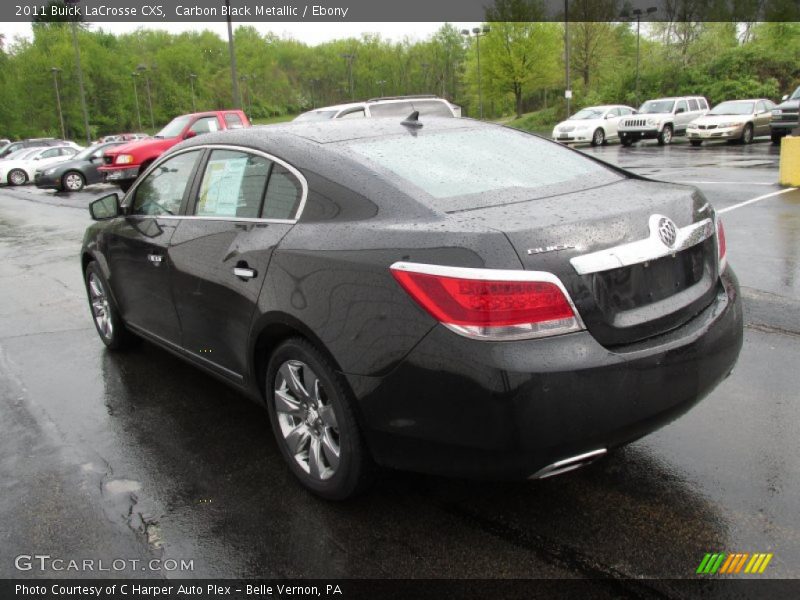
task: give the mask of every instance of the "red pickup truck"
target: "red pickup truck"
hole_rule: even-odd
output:
[[[250,124],[245,114],[239,110],[224,110],[190,114],[176,117],[156,135],[151,138],[131,142],[117,147],[104,154],[104,164],[98,168],[103,173],[106,182],[115,184],[125,191],[129,189],[139,174],[164,152],[184,140],[203,133],[229,129],[249,128]]]

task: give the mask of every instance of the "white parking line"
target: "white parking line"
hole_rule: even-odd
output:
[[[742,202],[716,211],[719,214],[725,213],[745,206],[765,199],[789,192],[796,190],[797,188],[792,187],[784,189],[778,191],[753,198]]]

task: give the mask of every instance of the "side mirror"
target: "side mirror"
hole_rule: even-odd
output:
[[[89,208],[91,218],[96,221],[106,220],[116,218],[122,214],[119,202],[119,197],[115,192],[90,203]]]
[[[95,163],[99,163],[103,162],[103,158],[102,156],[94,155],[90,157],[90,162]]]
[[[606,114],[605,119],[607,120],[611,119],[615,117],[615,115],[608,113],[610,114]]]
[[[194,131],[190,130],[184,134],[184,139],[189,139],[194,137],[198,134]]]
[[[686,112],[686,109],[682,108],[678,108],[676,111],[676,114],[678,114]]]

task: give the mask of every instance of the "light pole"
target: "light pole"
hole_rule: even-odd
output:
[[[56,101],[59,118],[62,139],[66,139],[65,128],[62,108],[58,80],[58,74],[62,70],[56,67],[51,67],[51,71],[53,75],[54,86],[55,88]]]
[[[239,78],[243,82],[242,93],[242,109],[249,113],[250,111],[248,105],[251,101],[251,96],[247,82],[249,77],[246,73]]]
[[[476,42],[478,76],[479,111],[479,118],[483,118],[482,84],[481,77],[480,52],[480,37],[489,33],[491,27],[484,25],[482,28],[478,27],[473,28],[471,32],[467,29],[462,29],[461,34],[469,38],[471,34],[475,36]]]
[[[198,76],[194,73],[190,73],[189,76],[191,90],[192,106],[192,111],[197,113],[196,107],[195,90],[194,83]]]
[[[135,71],[131,73],[134,89],[134,94],[136,111],[138,126],[138,130],[141,131],[142,127],[140,109],[139,103],[138,92],[136,81],[139,76],[138,72]]]
[[[568,0],[564,0],[565,35],[565,80],[566,118],[570,118],[571,108],[571,100],[572,94],[571,85],[570,62],[570,48],[569,27]]]
[[[227,14],[226,18],[227,24],[228,40],[231,70],[231,75],[233,98],[234,108],[241,108],[241,98],[238,83],[237,67],[233,36],[232,23],[230,13],[230,0],[225,0],[225,4],[227,9]]]
[[[428,70],[431,65],[428,63],[421,63],[421,67],[423,71],[423,88],[422,93],[428,93]]]
[[[311,87],[311,91],[312,109],[317,107],[316,106],[316,92],[317,84],[319,83],[319,79],[311,79],[310,81]]]
[[[87,145],[91,144],[91,134],[89,128],[89,121],[86,100],[80,51],[77,33],[77,23],[73,20],[71,23],[71,30],[73,45],[76,57],[76,62],[82,113],[83,118]],[[80,0],[65,0],[65,4],[77,4]]]
[[[352,53],[344,53],[339,56],[345,59],[348,65],[348,72],[349,90],[351,101],[354,100],[354,93],[353,70],[353,61],[356,55]]]
[[[380,96],[383,97],[384,95],[384,87],[386,83],[386,80],[379,80],[375,83],[379,86],[380,92]]]
[[[630,18],[631,13],[636,19],[637,26],[636,65],[635,99],[638,107],[640,100],[639,96],[640,68],[640,23],[642,15],[645,14],[649,15],[658,11],[657,7],[651,6],[644,10],[636,8],[630,11],[630,13],[626,10],[620,15],[624,18]]]
[[[149,111],[151,126],[152,131],[155,131],[154,119],[153,110],[151,90],[150,83],[150,79],[146,72],[148,69],[146,65],[140,64],[137,68],[138,72],[145,73],[145,79],[147,95]]]

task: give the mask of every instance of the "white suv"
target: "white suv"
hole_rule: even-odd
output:
[[[660,145],[670,144],[674,136],[685,134],[688,124],[695,119],[706,114],[709,109],[707,100],[701,96],[688,96],[656,99],[646,101],[640,108],[636,116],[623,119],[619,123],[618,132],[621,143],[626,147],[641,139],[657,139]]]
[[[460,117],[460,107],[452,104],[446,100],[432,95],[421,95],[419,96],[403,96],[379,98],[375,98],[362,102],[357,102],[318,108],[301,114],[293,120],[298,121],[316,121],[334,119],[341,119],[387,117],[406,117],[414,111],[419,111],[421,116]]]

